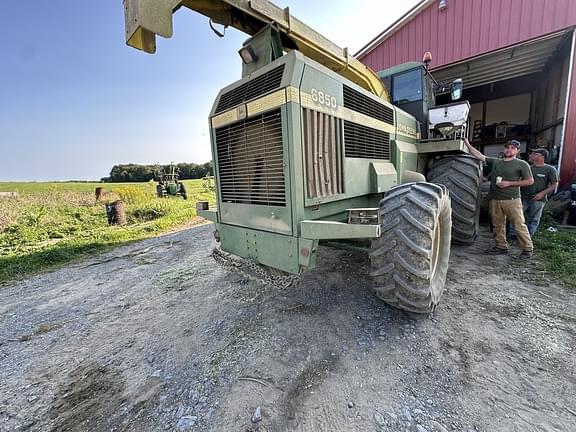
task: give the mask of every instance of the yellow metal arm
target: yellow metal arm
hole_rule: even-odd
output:
[[[155,37],[159,35],[168,38],[172,36],[172,16],[175,11],[184,6],[208,17],[213,21],[226,26],[230,26],[250,35],[254,34],[271,22],[275,22],[281,33],[291,41],[295,48],[308,57],[320,63],[387,101],[390,101],[386,90],[379,77],[369,68],[348,53],[347,48],[342,49],[291,15],[288,8],[282,9],[267,0],[124,0],[127,44],[133,47],[153,54],[156,48]]]

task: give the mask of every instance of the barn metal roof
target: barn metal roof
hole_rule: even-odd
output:
[[[564,42],[568,42],[570,35],[568,31],[560,32],[489,53],[432,70],[434,76],[438,82],[452,81],[458,78],[462,78],[466,89],[490,83],[509,79],[529,74],[541,72]]]

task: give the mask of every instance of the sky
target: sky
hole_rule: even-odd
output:
[[[224,38],[218,38],[209,28],[208,18],[183,7],[174,16],[174,36],[170,39],[157,38],[157,53],[152,55],[127,47],[124,38],[124,21],[122,0],[81,1],[77,0],[3,0],[0,15],[0,40],[4,41],[0,55],[0,181],[98,180],[108,175],[113,165],[125,163],[147,164],[176,162],[203,163],[211,160],[208,125],[208,116],[218,91],[241,78],[241,61],[237,51],[249,36],[229,27]],[[291,14],[351,53],[356,52],[416,4],[419,0],[356,0],[352,2],[340,0],[276,0],[277,6],[290,8]]]

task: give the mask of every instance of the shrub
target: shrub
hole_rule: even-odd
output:
[[[149,221],[157,219],[167,215],[171,212],[172,209],[169,201],[163,200],[156,200],[149,202],[145,203],[133,208],[128,210],[128,217],[132,223]]]

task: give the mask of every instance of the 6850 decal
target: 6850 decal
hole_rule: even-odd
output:
[[[337,102],[336,97],[322,91],[312,88],[311,91],[311,98],[313,102],[327,107],[335,109],[337,106]]]

